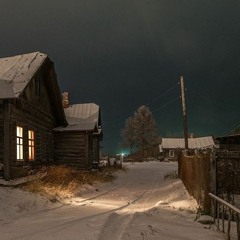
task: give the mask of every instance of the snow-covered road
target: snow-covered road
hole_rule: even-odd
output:
[[[28,194],[16,189],[0,188],[0,239],[11,240],[9,239],[36,240],[62,239],[73,240],[122,240],[171,239],[202,239],[206,240],[224,239],[223,235],[210,229],[206,226],[200,224],[194,221],[196,217],[195,211],[197,207],[195,200],[189,196],[181,181],[168,179],[164,181],[164,176],[168,173],[177,169],[177,163],[171,163],[149,162],[145,163],[126,164],[128,171],[119,173],[117,180],[112,183],[102,184],[97,186],[89,191],[85,191],[81,192],[79,197],[65,200],[65,204],[55,203],[49,203],[42,198],[37,197],[32,194]]]

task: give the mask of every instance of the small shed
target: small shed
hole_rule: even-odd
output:
[[[101,125],[101,118],[100,107],[93,103],[87,103],[83,104],[75,104],[64,108],[65,115],[69,126],[63,127],[58,127],[54,129],[54,141],[55,143],[54,152],[56,163],[60,164],[64,164],[68,165],[73,166],[79,169],[91,169],[94,162],[99,162],[99,153],[100,143],[103,135]]]
[[[178,152],[185,149],[185,139],[183,138],[162,138],[162,143],[159,145],[159,149],[163,156],[163,157],[168,158],[173,160],[177,160]],[[188,145],[189,149],[194,150],[210,148],[213,148],[215,145],[214,141],[212,136],[205,136],[207,137],[189,138],[188,139]]]

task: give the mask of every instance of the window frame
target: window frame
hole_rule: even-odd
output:
[[[35,94],[37,98],[39,98],[41,94],[41,82],[43,78],[43,74],[41,70],[36,76],[35,79]]]
[[[24,161],[24,128],[22,126],[18,125],[16,125],[16,160],[19,161]]]
[[[169,149],[169,157],[174,158],[175,154],[175,152],[172,148],[170,151]]]
[[[28,129],[28,136],[27,134],[28,140],[28,160],[30,161],[34,161],[35,159],[35,155],[36,157],[35,152],[35,131],[32,129]]]

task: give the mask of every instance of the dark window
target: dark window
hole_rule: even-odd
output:
[[[35,93],[37,97],[40,97],[40,83],[41,79],[40,75],[38,75],[35,80]]]
[[[169,157],[174,157],[174,150],[169,150]]]

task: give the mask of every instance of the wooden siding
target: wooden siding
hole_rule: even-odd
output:
[[[27,102],[34,106],[38,106],[38,108],[44,109],[44,112],[50,114],[48,115],[53,115],[53,109],[52,111],[53,106],[50,104],[51,100],[47,90],[46,81],[50,81],[49,77],[45,69],[44,69],[40,71],[36,74],[36,75],[28,85],[24,91],[24,92],[21,97],[23,99]],[[35,90],[39,87],[39,93],[36,93],[37,90]],[[37,81],[39,81],[39,86],[36,86],[38,85]]]
[[[240,151],[240,144],[221,144],[220,147],[220,149],[225,149],[231,151]]]
[[[99,137],[98,135],[94,135],[93,140],[93,159],[94,157],[93,161],[95,162],[99,162],[99,154],[100,148]]]
[[[10,154],[9,158],[10,170],[10,175],[9,179],[25,176],[29,174],[34,170],[42,165],[53,161],[53,134],[52,130],[56,125],[56,119],[53,113],[48,90],[46,85],[45,80],[41,79],[40,84],[40,93],[38,96],[35,91],[35,83],[34,78],[26,88],[23,95],[16,99],[9,100],[10,116],[8,121],[10,122],[9,144]],[[23,127],[23,160],[21,161],[16,159],[16,126]],[[35,160],[28,160],[28,130],[34,131],[35,139],[34,138],[35,152]],[[0,125],[1,128],[1,122]]]
[[[91,169],[93,165],[94,159],[94,153],[93,149],[94,151],[93,140],[93,134],[91,133],[92,134],[88,134],[88,142],[87,140],[88,146],[88,160],[87,158],[88,165],[88,169]]]
[[[0,163],[3,164],[4,150],[4,132],[3,117],[3,106],[4,105],[0,104]]]
[[[83,169],[86,170],[90,168],[93,160],[92,153],[91,154],[92,145],[91,141],[92,135],[91,133],[79,132],[55,132],[54,135],[54,159],[55,163],[60,164],[62,164],[75,167],[79,169]]]
[[[52,145],[53,138],[52,129],[55,125],[55,119],[47,113],[44,113],[43,109],[37,107],[33,108],[33,106],[27,102],[21,99],[16,99],[18,100],[14,100],[11,106],[11,112],[10,123],[11,127],[10,140],[10,144],[11,154],[10,158],[11,170],[12,174],[11,177],[14,178],[26,175],[28,172],[45,163],[52,160],[52,152],[47,151],[47,146],[50,141]],[[24,148],[24,161],[16,161],[16,126],[20,126],[23,127],[24,140],[23,144]],[[28,130],[33,130],[35,134],[35,160],[28,160]]]
[[[62,105],[62,98],[60,90],[57,81],[57,77],[55,72],[54,65],[48,58],[42,66],[34,76],[27,86],[21,94],[20,97],[32,105],[44,110],[45,113],[47,113],[55,118],[56,124],[55,126],[66,126],[67,124]]]

